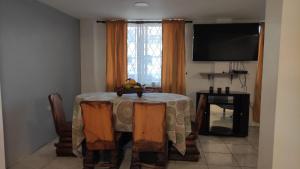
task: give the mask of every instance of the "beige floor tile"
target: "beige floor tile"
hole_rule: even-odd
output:
[[[52,144],[48,144],[41,148],[37,151],[32,154],[31,156],[36,157],[47,158],[52,159],[56,158],[56,154],[54,144],[50,143]]]
[[[174,163],[168,164],[168,169],[208,169],[207,165],[203,165],[191,162],[176,162]]]
[[[30,156],[23,159],[19,162],[19,164],[27,168],[34,169],[39,169],[43,168],[53,160],[54,158],[45,157],[43,156],[39,156],[35,154],[35,155]]]
[[[255,167],[242,167],[242,169],[258,169]]]
[[[197,166],[205,165],[206,167],[207,164],[205,159],[203,157],[202,160],[197,161],[199,162],[195,162],[181,161],[176,161],[174,162],[178,165],[199,165]]]
[[[252,145],[257,152],[258,152],[259,146],[260,145]]]
[[[177,167],[176,164],[176,162],[174,161],[169,161],[167,168],[169,169],[173,169]]]
[[[201,154],[200,153],[201,157],[198,162],[189,162],[173,161],[169,161],[168,165],[168,169],[256,169],[257,161],[257,153],[258,139],[258,129],[252,129],[249,133],[249,137],[245,138],[224,137],[206,136],[199,136],[198,146]],[[57,138],[37,151],[33,154],[25,158],[15,165],[8,169],[82,169],[82,159],[69,157],[56,157],[55,151],[54,144],[57,140]],[[131,161],[131,149],[127,149],[125,154],[124,159],[120,167],[122,169],[129,169]],[[233,156],[230,152],[234,152]],[[241,168],[237,166],[244,166]]]
[[[251,145],[234,144],[226,144],[226,145],[230,151],[231,152],[234,154],[256,154],[257,152],[255,148]]]
[[[132,155],[132,149],[126,149],[124,156],[124,160],[129,160],[130,162]]]
[[[224,142],[222,143],[229,144],[249,144],[249,143],[246,138],[232,137],[223,137],[221,140]]]
[[[130,160],[127,160],[123,161],[121,165],[120,164],[120,169],[130,169],[131,161]]]
[[[74,157],[58,157],[56,158],[48,164],[47,165],[44,169],[81,169],[83,168],[83,164],[82,159]]]
[[[215,153],[205,153],[205,157],[208,165],[227,166],[237,166],[237,163],[232,154]]]
[[[27,166],[25,166],[22,164],[18,163],[8,168],[9,169],[33,169]]]
[[[249,143],[249,144],[254,145],[258,145],[259,144],[259,140],[258,136],[256,137],[255,137],[251,136],[253,137],[248,137],[246,138]]]
[[[237,161],[239,165],[239,166],[246,167],[256,167],[257,165],[257,157],[259,156],[252,154],[237,154],[239,155],[234,155],[234,156]]]
[[[248,135],[259,135],[259,127],[249,127]]]
[[[198,139],[200,143],[223,143],[220,137],[210,136],[199,135]]]
[[[9,168],[12,169],[17,169],[21,168],[26,169],[40,169],[44,167],[54,159],[56,158],[55,149],[53,143],[53,141],[51,141],[51,142],[42,147],[38,150],[32,154],[22,159],[17,163]],[[53,140],[56,141],[57,139]]]
[[[240,167],[234,166],[236,167],[232,166],[208,166],[209,169],[242,169]]]
[[[222,143],[220,144],[219,142],[218,144],[212,143],[203,143],[205,144],[201,144],[201,147],[205,153],[230,153],[230,152],[226,145]]]
[[[248,137],[258,137],[259,136],[259,132],[254,130],[249,130],[248,133]]]
[[[200,152],[200,154],[199,161],[197,163],[201,165],[207,165],[207,162],[205,157],[205,153],[204,152]]]

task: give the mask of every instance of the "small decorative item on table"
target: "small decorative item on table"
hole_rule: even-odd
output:
[[[132,93],[137,93],[138,98],[139,97],[142,97],[143,93],[144,90],[143,85],[142,85],[134,80],[135,79],[127,79],[125,83],[125,84],[118,88],[117,90],[117,94],[118,96],[122,96],[123,94]]]
[[[226,94],[229,94],[230,92],[230,88],[228,87],[225,88]]]
[[[214,93],[214,88],[215,87],[211,86],[209,88],[209,93]]]

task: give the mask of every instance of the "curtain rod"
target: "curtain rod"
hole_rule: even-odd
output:
[[[127,23],[134,23],[138,24],[151,23],[162,23],[162,21],[127,21]],[[100,23],[106,23],[106,21],[102,21],[98,20],[95,22]],[[185,21],[185,23],[193,23],[193,21]]]

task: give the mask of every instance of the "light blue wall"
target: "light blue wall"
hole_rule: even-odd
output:
[[[33,0],[0,0],[0,78],[2,86],[2,90],[4,114],[4,121],[6,156],[8,166],[20,159],[36,150],[41,146],[47,143],[56,136],[54,129],[53,121],[48,105],[47,95],[52,92],[58,92],[63,95],[68,119],[71,119],[73,99],[76,94],[80,93],[80,25],[78,20],[45,5],[39,3]]]

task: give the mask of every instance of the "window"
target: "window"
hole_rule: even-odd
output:
[[[161,83],[161,76],[162,54],[162,28],[161,24],[154,24],[128,24],[127,45],[128,45],[127,49],[128,63],[128,78],[132,78],[139,82],[139,83],[154,87],[160,87]]]

